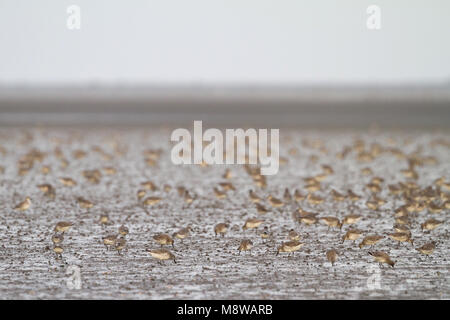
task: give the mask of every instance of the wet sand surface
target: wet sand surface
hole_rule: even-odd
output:
[[[392,232],[395,223],[394,210],[406,203],[402,196],[389,194],[388,184],[412,181],[422,190],[429,186],[448,195],[450,178],[450,136],[448,131],[422,131],[280,130],[280,155],[284,160],[277,175],[267,177],[267,187],[263,189],[255,185],[243,166],[223,166],[173,165],[170,159],[170,130],[165,128],[144,129],[44,128],[0,128],[0,165],[4,170],[0,177],[0,299],[357,299],[450,299],[448,209],[443,205],[446,199],[436,198],[433,202],[443,210],[435,214],[428,209],[408,214],[414,244],[397,242],[387,237],[372,247],[359,248],[358,244],[364,236],[371,234],[385,235]],[[320,222],[309,226],[294,221],[291,214],[299,208],[325,216],[343,217],[351,212],[363,216],[353,227],[364,231],[359,240],[342,242],[342,237],[351,226],[330,230]],[[321,189],[313,194],[324,198],[324,202],[313,206],[308,200],[286,202],[282,208],[272,208],[266,199],[269,194],[282,200],[285,188],[307,194],[304,178],[317,175],[323,171],[321,164],[328,164],[335,170],[321,182]],[[167,247],[176,257],[176,262],[154,260],[146,250],[159,248],[152,238],[157,233],[171,234],[188,225],[193,229],[189,238],[175,241],[174,249]],[[124,251],[107,250],[101,241],[104,236],[115,233],[123,223],[130,229]],[[335,156],[347,146],[352,147],[356,139],[361,139],[367,152],[377,142],[382,148],[372,159],[361,161],[353,148],[342,160]],[[292,227],[299,233],[304,246],[291,257],[286,253],[276,254],[276,249],[286,238]],[[64,235],[62,260],[55,255],[51,239],[55,225],[60,221],[70,221],[75,223]],[[381,192],[376,195],[387,202],[377,210],[368,209],[365,202],[373,198],[366,186],[374,176],[383,177]],[[138,203],[136,191],[143,188],[140,183],[151,180],[159,189],[146,194],[163,198],[160,202],[149,207]],[[386,150],[396,148],[406,155],[430,160],[415,168],[418,175],[416,180],[405,177],[400,170],[408,169],[408,160]],[[44,153],[23,176],[18,174],[18,160],[34,148]],[[254,230],[242,230],[245,219],[257,217],[264,220],[258,231],[267,226],[273,237],[263,241]],[[394,269],[385,264],[380,268],[369,254],[370,249],[385,251],[396,263]],[[344,194],[350,189],[363,197],[354,204],[348,199],[337,203],[330,194],[332,188]],[[65,274],[70,265],[80,267],[81,289],[71,289],[68,283],[73,276]],[[270,212],[260,215],[248,196],[250,188],[265,199],[261,202]],[[236,190],[227,191],[226,199],[217,199],[213,190],[219,182],[230,181]],[[422,231],[420,224],[431,217],[445,222],[432,231]],[[413,249],[431,241],[436,241],[436,250],[428,257]],[[102,173],[98,183],[89,182],[82,174],[82,170],[99,169]],[[224,237],[215,237],[213,229],[218,222],[228,222],[231,228]],[[159,159],[149,166],[143,151],[162,149]],[[44,183],[53,185],[56,195],[54,199],[46,196],[36,186]],[[254,246],[250,251],[238,254],[239,242],[245,238],[252,239]],[[189,205],[177,192],[177,186],[183,186],[196,198]],[[325,252],[333,247],[340,255],[334,267],[327,261]],[[12,209],[28,195],[31,199],[31,207],[23,212]],[[77,197],[84,197],[95,205],[89,209],[79,208]],[[65,186],[59,181],[59,177],[69,177],[77,182],[77,186]],[[68,166],[63,166],[54,151],[59,146]],[[101,214],[108,214],[111,221],[108,225],[100,225]],[[118,172],[110,176],[100,170],[105,167],[114,167]],[[72,154],[76,150],[83,150],[87,154],[77,160]],[[366,167],[372,168],[373,175],[362,175],[361,170]],[[227,167],[233,175],[228,181],[222,178]],[[442,176],[448,185],[439,186],[434,182]],[[52,169],[45,175],[41,170],[44,165]],[[169,191],[163,189],[166,184],[173,188]]]

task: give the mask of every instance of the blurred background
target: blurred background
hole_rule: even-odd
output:
[[[450,2],[443,0],[380,0],[376,1],[354,0],[277,1],[273,0],[131,0],[127,1],[95,0],[43,0],[37,1],[15,0],[0,0],[0,125],[39,124],[86,124],[177,125],[195,120],[204,120],[216,125],[317,126],[364,126],[376,124],[392,127],[448,127],[450,119]],[[378,13],[367,9],[374,5],[378,8]],[[379,28],[372,29],[374,18]]]

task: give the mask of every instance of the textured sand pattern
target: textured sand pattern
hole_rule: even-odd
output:
[[[374,132],[281,130],[280,153],[287,161],[276,176],[267,176],[267,189],[257,188],[242,166],[229,166],[236,191],[227,191],[227,199],[217,199],[212,188],[224,180],[225,166],[174,166],[170,160],[169,129],[78,129],[74,128],[32,129],[6,128],[0,130],[0,166],[5,169],[0,175],[0,299],[71,298],[120,299],[223,299],[391,298],[450,299],[448,208],[434,214],[427,210],[410,214],[414,247],[418,247],[430,241],[437,241],[436,249],[430,257],[422,255],[409,243],[399,244],[387,237],[373,247],[387,252],[396,263],[394,269],[385,265],[380,269],[368,253],[369,248],[358,249],[358,241],[340,241],[350,226],[330,230],[321,223],[310,226],[293,222],[292,214],[298,207],[327,216],[342,217],[351,212],[364,216],[354,227],[364,231],[364,235],[390,233],[394,222],[394,209],[405,203],[402,197],[389,194],[388,184],[408,181],[400,171],[407,168],[407,161],[384,151],[370,162],[359,162],[353,150],[341,161],[334,155],[361,138],[367,147],[376,142],[384,148],[400,148],[406,155],[418,151],[421,156],[434,156],[438,162],[417,167],[418,179],[414,180],[422,190],[429,185],[436,189],[435,180],[442,177],[450,182],[449,132]],[[322,182],[322,190],[313,194],[326,198],[322,204],[312,205],[306,201],[289,203],[264,215],[258,214],[248,195],[250,188],[265,198],[270,194],[282,200],[285,188],[298,189],[306,194],[304,178],[322,173],[321,164],[331,165],[335,172]],[[192,236],[182,241],[176,240],[174,249],[170,248],[177,258],[177,264],[166,260],[161,264],[150,256],[145,249],[160,247],[151,239],[154,234],[164,232],[170,234],[188,225],[193,227]],[[120,255],[114,250],[106,251],[101,237],[115,233],[122,223],[130,228],[125,251]],[[364,203],[371,197],[365,186],[373,176],[383,177],[382,191],[377,195],[387,201],[378,211],[368,209]],[[75,225],[64,235],[62,260],[56,259],[51,238],[55,224],[60,221],[71,221]],[[276,256],[276,247],[286,240],[287,233],[292,227],[301,235],[302,249],[290,257],[285,253]],[[146,194],[162,197],[161,203],[146,207],[139,204],[136,195],[141,183],[152,180],[159,189]],[[252,217],[261,218],[272,233],[274,238],[264,242],[254,230],[242,230],[243,221]],[[40,162],[36,160],[28,173],[18,176],[18,159],[34,148],[46,154]],[[101,169],[108,166],[118,169],[115,175],[102,174],[98,184],[87,181],[82,174],[82,170]],[[66,270],[71,265],[80,266],[82,289],[68,289]],[[364,197],[355,203],[334,201],[330,194],[331,188],[343,193],[350,189]],[[163,149],[160,159],[152,167],[146,163],[143,150]],[[443,225],[430,232],[422,232],[420,224],[430,217],[443,221]],[[230,222],[230,229],[224,238],[214,237],[213,227],[217,222]],[[197,196],[189,205],[179,196],[175,187],[181,185]],[[51,183],[57,192],[54,199],[47,198],[36,186],[43,183]],[[251,251],[238,254],[237,248],[243,238],[250,238],[255,245]],[[33,201],[31,207],[23,212],[14,211],[13,207],[27,196]],[[333,247],[339,252],[339,259],[333,268],[326,258],[325,252]],[[58,145],[69,163],[64,169],[53,152]],[[81,209],[76,200],[79,196],[94,202],[92,209]],[[71,188],[60,183],[59,177],[70,177],[78,183]],[[306,146],[305,141],[314,141],[323,140],[323,150]],[[100,214],[109,214],[111,224],[103,227],[99,222]],[[85,150],[88,154],[82,159],[73,158],[73,150]],[[364,176],[360,170],[370,166],[374,175]],[[112,159],[94,150],[93,146],[100,146]],[[40,170],[46,164],[52,170],[45,176]],[[296,155],[288,153],[293,146],[299,149]],[[163,190],[164,184],[172,186],[170,193]],[[367,285],[373,280],[380,285]]]

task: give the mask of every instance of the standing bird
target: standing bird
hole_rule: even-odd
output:
[[[153,257],[160,260],[173,260],[175,264],[176,262],[175,257],[169,250],[165,249],[156,249],[152,250],[147,250],[151,255]]]
[[[142,203],[145,205],[153,205],[158,203],[162,200],[161,199],[160,197],[153,196],[151,196],[144,199]]]
[[[391,259],[387,253],[380,251],[372,251],[374,252],[369,252],[370,255],[373,256],[376,261],[380,263],[380,265],[383,263],[385,263],[391,266],[392,267],[394,267],[395,263],[395,262],[391,260]]]
[[[277,208],[283,207],[284,205],[284,203],[280,200],[279,199],[274,197],[270,195],[268,196],[268,200],[272,207]]]
[[[128,235],[129,231],[129,229],[125,226],[123,225],[119,227],[118,231],[121,236],[125,236]]]
[[[336,250],[334,249],[330,249],[332,250],[328,250],[326,253],[327,260],[332,264],[333,267],[335,262],[336,262],[338,255]]]
[[[442,224],[443,224],[443,222],[435,219],[433,218],[427,220],[423,223],[421,225],[422,230],[433,230]]]
[[[165,234],[156,234],[158,235],[154,235],[153,238],[155,241],[161,245],[161,247],[164,245],[172,245],[172,247],[174,246],[174,242],[172,238],[169,235]]]
[[[64,239],[63,235],[61,234],[56,234],[52,236],[52,241],[55,245],[61,243]]]
[[[340,227],[341,229],[343,225],[347,224],[349,225],[354,224],[359,221],[362,217],[363,216],[355,214],[352,214],[345,216],[341,224],[340,223]]]
[[[228,230],[229,224],[225,223],[219,223],[214,227],[214,231],[216,236],[219,234],[223,237]]]
[[[55,232],[59,232],[63,233],[70,229],[70,228],[73,224],[74,223],[63,221],[57,223],[54,229]]]
[[[173,237],[178,239],[182,240],[188,237],[191,230],[192,230],[190,226],[183,228],[173,234]]]
[[[110,249],[108,248],[115,246],[116,241],[117,237],[117,235],[109,235],[103,238],[103,243],[105,246],[108,251]]]
[[[389,234],[388,235],[390,238],[399,242],[408,242],[412,244],[413,244],[413,239],[412,241],[410,233],[402,233],[404,232],[396,233],[398,232]]]
[[[268,211],[268,209],[267,209],[262,205],[258,203],[255,203],[258,214],[266,214]]]
[[[125,248],[126,242],[127,241],[123,238],[120,238],[116,240],[115,244],[115,248],[120,255],[121,253],[121,251]]]
[[[14,207],[14,210],[24,211],[28,209],[31,205],[31,199],[28,197],[26,197],[24,201],[21,202]]]
[[[64,250],[63,249],[61,246],[55,246],[53,250],[57,255],[58,258],[62,258],[62,254]]]
[[[344,236],[342,242],[346,241],[344,240],[349,240],[353,241],[358,239],[362,234],[362,231],[357,229],[351,229],[347,231],[347,232]]]
[[[243,240],[242,240],[239,247],[238,246],[239,255],[241,251],[249,251],[253,246],[253,244],[251,240],[245,239]]]
[[[251,201],[255,203],[257,203],[261,201],[262,200],[253,190],[249,190],[249,196]]]
[[[375,244],[380,241],[380,240],[384,238],[383,236],[374,235],[372,236],[366,236],[359,245],[360,250],[362,247],[369,245],[371,246]]]
[[[291,229],[288,234],[288,239],[293,240],[298,240],[300,239],[300,235],[293,229]]]
[[[434,241],[423,245],[424,246],[415,249],[421,253],[427,255],[431,255],[434,251],[436,247],[436,243]]]
[[[304,244],[296,240],[292,240],[294,241],[290,241],[282,243],[282,245],[278,247],[277,251],[277,255],[281,252],[285,252],[292,253],[299,250],[303,245]]]
[[[322,217],[318,220],[324,221],[327,226],[328,226],[328,231],[331,228],[336,228],[340,227],[340,222],[338,218],[334,217]]]
[[[247,219],[243,227],[241,228],[244,230],[255,228],[257,229],[264,221],[265,220],[255,219]]]

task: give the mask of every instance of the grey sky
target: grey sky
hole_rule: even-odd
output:
[[[0,83],[14,84],[19,83],[149,83],[302,83],[382,83],[441,82],[450,80],[450,0],[313,0],[309,1],[291,0],[131,0],[123,1],[101,0],[0,0]],[[66,8],[73,3],[81,7],[81,30],[71,31],[66,28]],[[366,28],[367,6],[373,4],[380,6],[382,30],[372,32]]]

